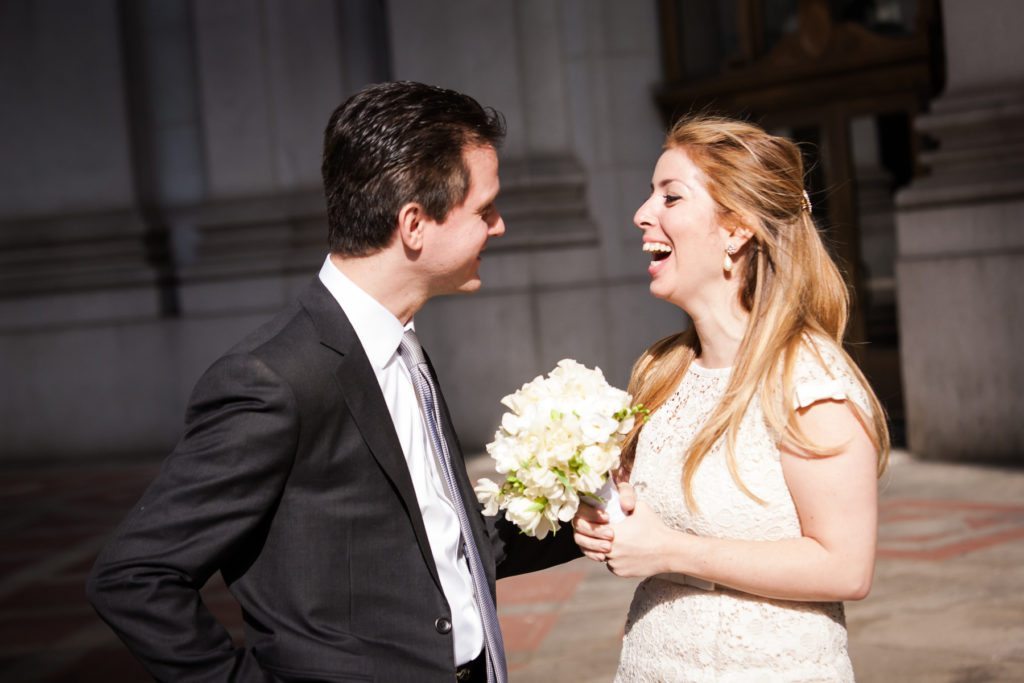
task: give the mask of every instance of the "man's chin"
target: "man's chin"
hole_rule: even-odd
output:
[[[456,289],[456,293],[465,294],[475,293],[481,289],[482,285],[482,279],[476,278],[474,279],[463,284],[463,285]]]
[[[475,278],[456,285],[447,287],[435,294],[436,296],[440,296],[464,294],[471,294],[477,292],[483,284],[479,278]]]

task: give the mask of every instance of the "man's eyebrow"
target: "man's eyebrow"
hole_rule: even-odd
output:
[[[489,207],[494,205],[497,199],[500,194],[500,190],[494,193],[487,198],[481,205],[481,209],[485,209]]]

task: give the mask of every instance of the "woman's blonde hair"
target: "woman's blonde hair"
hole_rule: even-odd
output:
[[[889,441],[884,412],[865,378],[841,346],[848,318],[849,293],[841,274],[826,249],[813,221],[803,185],[804,172],[802,154],[794,142],[768,133],[753,124],[719,117],[702,116],[680,119],[667,135],[665,149],[682,149],[704,174],[708,192],[716,202],[723,224],[741,224],[754,234],[739,253],[732,277],[740,277],[740,301],[750,318],[724,395],[692,443],[683,466],[683,485],[688,505],[696,507],[691,484],[699,465],[721,438],[726,438],[728,466],[737,485],[754,500],[761,500],[739,479],[735,457],[736,438],[745,412],[758,391],[767,423],[783,441],[805,453],[826,456],[838,453],[842,445],[829,447],[810,442],[794,420],[792,374],[797,353],[810,336],[819,343],[834,344],[836,355],[846,361],[868,397],[872,415],[858,415],[879,454],[878,473],[883,471],[888,457]],[[699,340],[692,326],[684,332],[660,340],[644,352],[634,365],[629,387],[635,401],[655,412],[671,395],[691,362],[700,354]],[[623,465],[631,469],[641,425],[637,425],[625,441]]]

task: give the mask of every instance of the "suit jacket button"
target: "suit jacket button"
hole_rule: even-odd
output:
[[[435,620],[435,628],[438,633],[446,635],[451,632],[452,628],[452,623],[448,618],[444,617],[440,617]]]

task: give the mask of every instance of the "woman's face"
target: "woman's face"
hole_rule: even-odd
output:
[[[643,231],[643,250],[652,257],[648,270],[651,277],[650,291],[654,296],[672,302],[691,313],[700,296],[716,290],[724,283],[723,262],[729,232],[721,226],[717,205],[708,192],[703,172],[696,166],[684,149],[667,149],[657,162],[652,179],[652,193],[636,212],[633,223]]]

